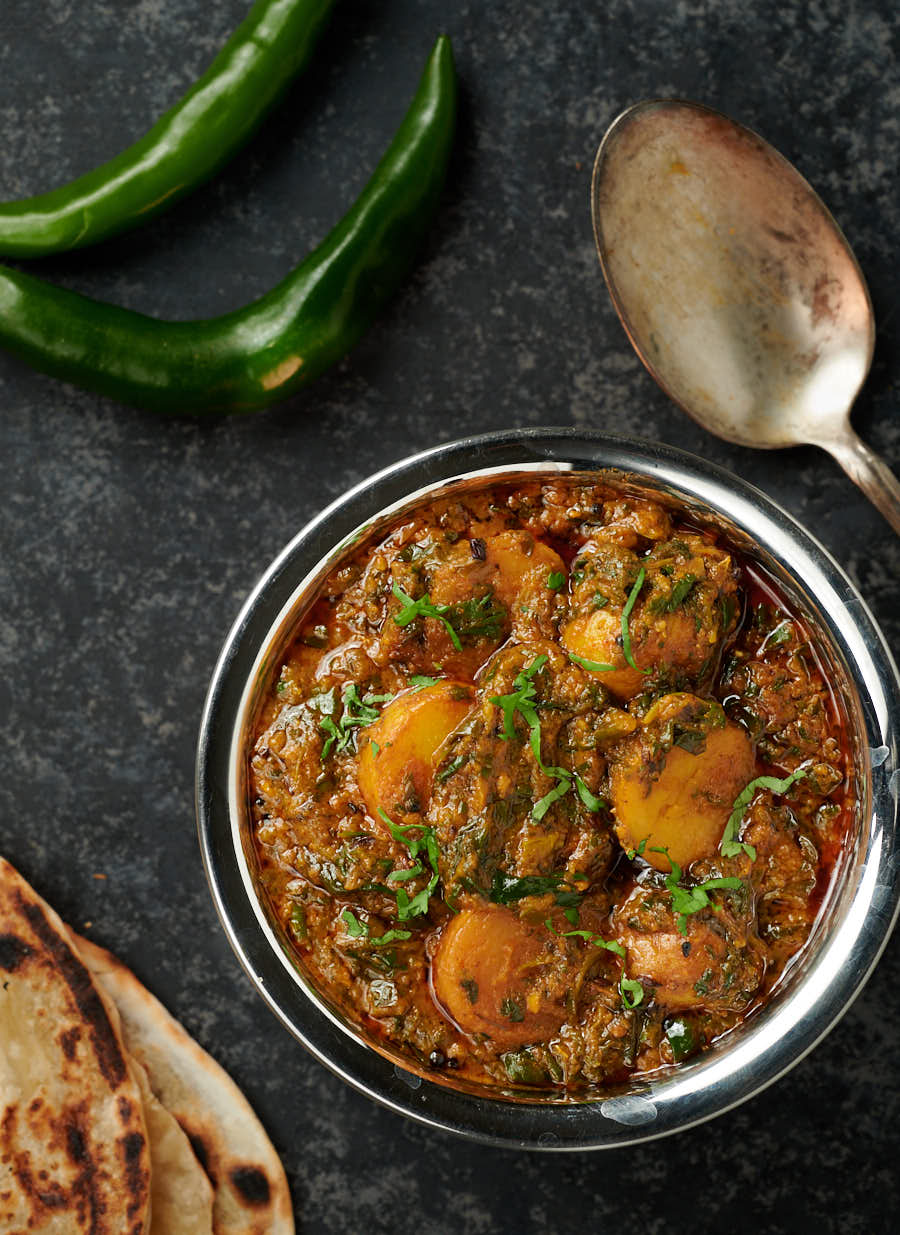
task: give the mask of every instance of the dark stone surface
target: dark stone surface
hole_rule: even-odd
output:
[[[287,1166],[302,1232],[416,1232],[733,1230],[862,1233],[896,1230],[900,1144],[900,945],[895,938],[866,990],[828,1040],[779,1084],[726,1117],[663,1142],[601,1156],[537,1157],[477,1148],[404,1122],[358,1096],[309,1059],[263,1007],[233,958],[209,902],[195,838],[192,795],[194,744],[204,692],[220,643],[258,571],[304,521],[349,484],[405,453],[475,430],[546,423],[588,425],[674,442],[742,473],[807,522],[850,573],[895,645],[900,631],[898,540],[827,456],[811,448],[759,455],[711,439],[669,404],[635,360],[609,304],[595,260],[587,198],[592,155],[606,125],[627,102],[660,92],[702,99],[755,126],[801,167],[843,224],[869,280],[880,326],[874,367],[855,414],[856,427],[896,468],[899,462],[897,276],[900,209],[895,185],[900,107],[900,19],[889,3],[612,0],[602,5],[500,2],[451,8],[434,0],[345,1],[339,7],[313,68],[256,140],[211,184],[146,230],[85,253],[36,264],[46,278],[165,317],[203,316],[238,305],[275,283],[345,210],[399,122],[435,33],[451,33],[464,89],[458,147],[440,217],[412,278],[352,356],[292,403],[261,416],[203,424],[136,413],[42,377],[0,356],[0,537],[0,714],[3,718],[2,850],[69,920],[118,952],[240,1082],[268,1126]],[[0,199],[64,182],[126,145],[191,83],[248,7],[242,0],[4,1],[0,10]]]

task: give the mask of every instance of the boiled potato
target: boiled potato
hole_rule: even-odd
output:
[[[545,928],[530,928],[509,909],[487,904],[461,910],[445,927],[432,962],[432,984],[437,1001],[460,1029],[469,1034],[487,1034],[500,1049],[508,1049],[550,1037],[565,1019],[565,1008],[559,997],[558,983],[548,992],[542,981],[542,969],[555,961],[547,949],[550,938]]]
[[[474,690],[470,684],[449,680],[443,680],[423,689],[404,692],[385,707],[378,721],[360,734],[359,783],[369,814],[377,820],[379,807],[396,822],[406,822],[420,814],[428,804],[437,753],[445,740],[465,718],[474,704]]]
[[[486,561],[492,569],[494,592],[507,608],[512,608],[527,581],[539,575],[538,583],[546,588],[549,575],[557,573],[566,574],[565,564],[559,555],[546,544],[521,531],[507,531],[488,538],[486,542]]]
[[[584,546],[572,569],[579,582],[573,589],[569,620],[561,631],[560,640],[567,650],[582,658],[613,667],[597,675],[617,698],[625,701],[662,682],[695,686],[706,681],[714,670],[725,638],[730,634],[739,609],[738,580],[731,557],[701,536],[685,533],[673,541],[657,545],[642,559],[621,546],[594,542]],[[627,622],[634,667],[625,656],[622,623],[626,601],[641,568],[645,578]]]
[[[679,932],[643,934],[625,932],[622,941],[627,949],[626,970],[631,977],[649,979],[654,985],[654,997],[659,1004],[675,1009],[702,1006],[709,1001],[711,992],[720,990],[722,983],[721,973],[727,954],[726,942],[705,923],[690,922],[687,938]]]
[[[646,659],[643,648],[632,643],[632,654],[639,669],[632,668],[626,660],[621,641],[621,609],[602,608],[592,613],[580,615],[568,623],[560,632],[560,642],[565,649],[582,659],[598,664],[611,665],[612,669],[591,671],[613,695],[622,700],[631,699],[645,687],[645,676],[641,671],[645,666]]]
[[[754,748],[745,730],[726,719],[719,704],[684,693],[664,696],[647,714],[640,730],[617,745],[610,757],[609,768],[616,834],[625,849],[637,849],[644,841],[643,858],[659,870],[670,871],[670,864],[664,854],[653,852],[654,848],[667,848],[671,858],[683,868],[716,851],[736,797],[755,775]]]

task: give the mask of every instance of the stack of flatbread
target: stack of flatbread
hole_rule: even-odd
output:
[[[231,1079],[112,954],[73,934],[12,866],[0,858],[0,1233],[15,1235],[293,1235],[294,1225],[287,1182],[278,1156],[250,1106]]]

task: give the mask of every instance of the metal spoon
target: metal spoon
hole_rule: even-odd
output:
[[[900,534],[900,483],[886,465],[852,430],[849,411],[870,368],[874,343],[874,317],[867,287],[849,245],[826,207],[796,169],[758,135],[703,105],[675,100],[649,100],[632,105],[613,122],[600,145],[592,177],[592,212],[598,253],[611,297],[635,350],[656,381],[697,422],[722,438],[745,446],[775,448],[811,442],[828,450]]]

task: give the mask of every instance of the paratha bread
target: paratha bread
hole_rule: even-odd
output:
[[[100,986],[114,1002],[121,1018],[123,1037],[129,1051],[146,1070],[153,1093],[183,1128],[214,1187],[213,1229],[216,1235],[294,1235],[295,1228],[287,1180],[279,1157],[249,1103],[228,1075],[114,955],[83,937],[75,936],[76,945]]]
[[[57,915],[7,861],[0,859],[0,1230],[11,1235],[145,1235],[150,1219],[150,1155],[138,1081],[132,1073],[115,1019]]]

